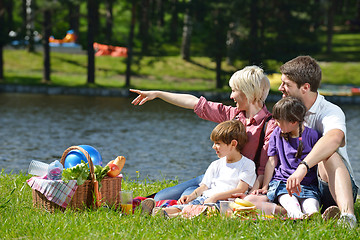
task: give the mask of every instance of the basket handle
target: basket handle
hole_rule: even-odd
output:
[[[84,154],[89,164],[90,174],[90,176],[93,183],[95,181],[94,170],[94,166],[90,156],[88,152],[79,146],[72,146],[68,148],[67,148],[64,152],[62,156],[60,161],[63,166],[64,166],[65,162],[65,159],[68,153],[73,150],[78,150]]]

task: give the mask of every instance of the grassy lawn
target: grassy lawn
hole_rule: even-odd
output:
[[[133,74],[131,80],[131,87],[145,89],[184,90],[215,90],[215,63],[206,57],[194,57],[190,62],[182,60],[180,56],[167,56],[155,57],[147,56],[140,58],[135,58],[132,68]],[[332,54],[322,53],[314,56],[319,62],[323,70],[323,83],[344,85],[349,84],[360,86],[360,34],[344,33],[336,33],[334,37],[334,45]],[[5,83],[28,84],[41,84],[42,74],[42,52],[29,53],[24,50],[5,49],[4,54],[4,61]],[[72,86],[87,86],[87,56],[83,54],[74,54],[51,52],[51,81],[53,85]],[[107,56],[96,57],[96,83],[93,87],[123,88],[125,84],[126,59]],[[233,67],[224,62],[222,63],[224,87],[223,91],[228,91],[227,82],[232,73],[248,64],[244,61],[237,61]],[[264,60],[262,66],[267,73],[277,73],[282,63],[272,60]],[[279,75],[270,75],[272,90],[276,92],[279,84]],[[325,38],[320,40],[325,43]]]
[[[190,220],[181,218],[165,219],[159,216],[153,217],[141,215],[138,209],[133,215],[127,216],[122,215],[118,212],[108,209],[91,210],[80,212],[68,211],[64,213],[58,212],[51,214],[32,207],[31,189],[25,182],[30,176],[22,174],[6,174],[0,171],[0,219],[2,223],[0,227],[0,239],[122,239],[126,238],[131,239],[360,239],[360,227],[351,230],[338,226],[334,221],[324,222],[319,215],[312,220],[297,221],[289,220],[263,220],[259,219],[249,220],[242,220],[238,218],[226,218],[218,215],[210,217],[202,216]],[[168,186],[174,185],[176,182],[159,181],[155,182],[149,181],[132,181],[124,179],[122,189],[132,189],[135,196],[145,196]],[[360,204],[359,199],[355,206],[357,218],[360,219]]]

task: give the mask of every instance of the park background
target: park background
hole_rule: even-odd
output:
[[[122,89],[127,91],[128,87],[181,91],[230,92],[227,83],[232,73],[250,64],[260,65],[269,74],[272,85],[272,94],[277,94],[279,66],[284,62],[299,55],[310,55],[316,58],[323,70],[323,83],[335,85],[331,87],[332,93],[344,95],[355,95],[348,89],[360,86],[360,35],[359,30],[360,0],[264,1],[216,1],[140,0],[136,1],[96,0],[64,0],[60,1],[28,0],[17,1],[3,0],[0,4],[0,83],[2,91],[10,92],[22,85],[30,93],[37,87],[51,88],[60,86],[72,89],[83,87],[90,89]],[[128,218],[108,209],[78,213],[71,212],[50,214],[32,209],[30,188],[23,183],[29,176],[23,171],[13,173],[2,169],[0,176],[0,219],[3,223],[0,229],[0,238],[27,238],[32,239],[117,238],[121,237],[169,239],[186,237],[191,239],[206,238],[227,239],[231,238],[294,239],[327,239],[332,238],[359,239],[359,231],[349,231],[331,222],[326,224],[319,217],[312,221],[242,221],[238,219],[207,218],[203,217],[189,221],[182,219],[166,220],[159,218],[150,219],[136,214]],[[15,104],[29,97],[10,93],[0,93],[7,100],[0,104],[20,110],[20,119],[7,119],[1,112],[3,148],[16,147],[10,151],[2,151],[1,156],[7,156],[28,150],[19,148],[25,134],[33,144],[39,143],[51,148],[37,148],[38,157],[46,149],[53,158],[58,157],[73,139],[73,135],[63,139],[56,138],[49,141],[41,141],[43,136],[55,129],[50,127],[70,120],[62,115],[50,112],[53,106],[45,95],[30,97],[40,103],[38,107],[19,106]],[[176,179],[155,180],[141,177],[147,171],[142,171],[129,175],[123,182],[123,189],[133,189],[135,195],[144,196],[177,183]],[[127,47],[128,57],[95,56],[96,52],[92,45],[96,43]],[[75,96],[66,99],[62,104],[80,109],[84,101],[98,109],[113,110],[115,106],[110,107],[97,97],[79,98]],[[68,48],[61,46],[52,47],[49,43],[50,36],[61,40],[71,28],[78,36],[76,43],[81,47]],[[30,133],[33,113],[41,113],[45,116],[52,115],[51,124],[37,133]],[[86,119],[78,115],[76,119],[83,128],[99,121],[92,112]],[[113,124],[126,132],[120,125],[124,114],[121,110],[110,115],[120,120]],[[163,110],[150,105],[142,109],[134,110],[140,117],[147,107],[160,115]],[[178,118],[192,114],[161,104],[163,108],[179,111]],[[16,141],[9,143],[10,135],[3,134],[5,129],[16,133]],[[348,113],[356,114],[354,105],[350,105]],[[87,135],[78,134],[75,140],[79,142]],[[359,220],[359,202],[354,206]],[[34,118],[39,127],[42,123],[41,118]],[[172,130],[181,137],[181,128]],[[213,127],[201,122],[201,128]],[[161,117],[151,120],[161,124]],[[101,132],[111,135],[111,128]],[[23,118],[25,125],[16,125]],[[54,142],[62,144],[56,150]],[[356,123],[356,116],[352,116],[352,121]]]

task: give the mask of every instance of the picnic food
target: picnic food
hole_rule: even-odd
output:
[[[88,179],[90,179],[90,173],[88,164],[83,161],[81,163],[76,165],[76,166],[69,168],[63,170],[62,179],[63,181],[67,182],[70,180],[77,180],[77,185],[81,185]],[[101,181],[109,170],[108,166],[104,167],[104,168],[99,165],[95,165],[94,168],[94,176],[97,181],[101,182]]]
[[[255,206],[254,204],[249,201],[239,198],[237,198],[235,199],[235,203],[236,203],[243,206],[247,207],[251,207]]]
[[[115,160],[111,160],[107,165],[108,166],[110,164],[114,164],[118,166],[120,170],[120,173],[123,168],[126,160],[124,156],[118,156]]]
[[[111,177],[115,177],[119,175],[121,170],[120,169],[118,165],[111,163],[110,164],[106,165],[110,168],[108,172],[107,173],[108,176]]]
[[[246,200],[240,199],[241,198],[236,198],[235,201],[230,203],[230,207],[234,210],[232,211],[241,210],[249,210],[256,209],[256,206],[252,203]]]

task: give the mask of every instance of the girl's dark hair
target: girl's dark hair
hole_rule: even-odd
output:
[[[301,157],[303,149],[302,134],[303,130],[302,127],[304,119],[306,112],[306,108],[305,106],[300,99],[293,97],[285,97],[280,100],[274,105],[273,110],[273,118],[276,120],[284,120],[290,122],[298,122],[299,124],[299,144],[296,155],[295,156],[297,159]],[[288,141],[288,134],[285,134],[284,138]]]

